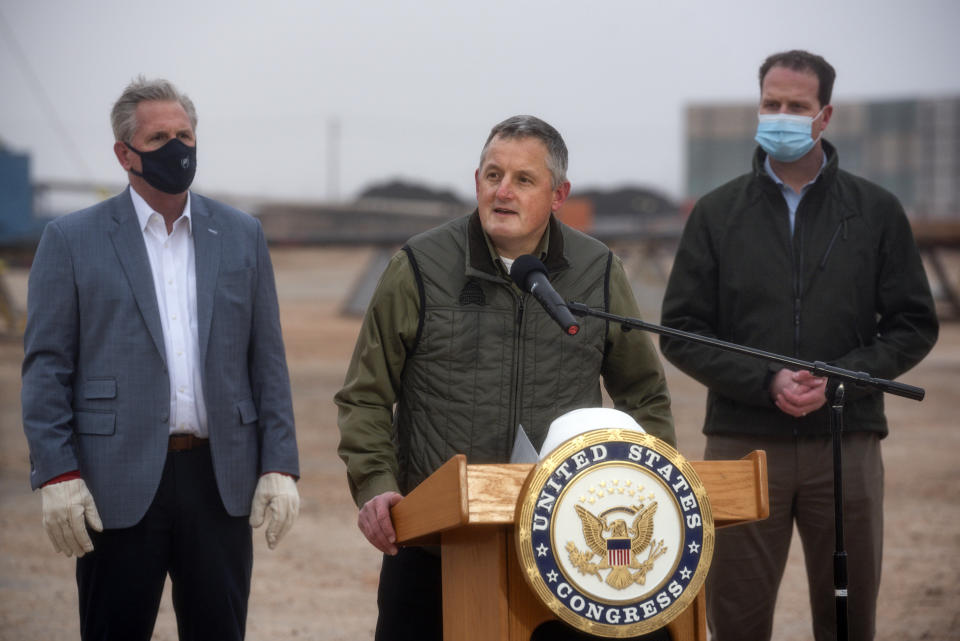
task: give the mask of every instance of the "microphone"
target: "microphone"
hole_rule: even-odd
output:
[[[546,268],[543,263],[532,255],[526,254],[518,257],[514,262],[510,271],[511,278],[520,288],[534,296],[551,318],[555,320],[568,335],[576,335],[581,328],[562,299],[549,282]]]

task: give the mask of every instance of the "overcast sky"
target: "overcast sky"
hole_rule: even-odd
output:
[[[193,98],[199,113],[197,190],[298,199],[351,198],[370,183],[401,177],[471,196],[479,152],[491,125],[511,115],[530,112],[547,120],[563,134],[570,150],[570,177],[575,187],[651,186],[673,196],[684,195],[683,108],[691,102],[757,100],[756,69],[769,52],[802,47],[825,56],[839,71],[833,100],[960,96],[960,1],[951,0],[657,1],[554,0],[550,2],[405,0],[315,1],[171,0],[0,0],[0,142],[31,154],[34,179],[72,179],[121,183],[126,180],[112,153],[109,108],[125,86],[136,74],[167,77]],[[330,123],[339,130],[337,171],[331,172]]]

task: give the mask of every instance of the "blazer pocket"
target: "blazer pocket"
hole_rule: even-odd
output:
[[[255,270],[251,268],[222,272],[218,278],[215,293],[219,303],[225,303],[231,307],[240,310],[246,314],[253,300],[253,287]]]
[[[117,397],[117,383],[115,378],[103,378],[101,379],[88,379],[83,383],[82,394],[83,398],[88,399],[112,399]]]
[[[246,399],[238,402],[236,406],[239,414],[240,424],[247,424],[255,422],[258,418],[258,414],[256,406],[252,399]]]
[[[78,434],[111,435],[115,433],[116,427],[116,414],[111,411],[74,410],[74,419],[75,429]]]
[[[254,276],[256,270],[252,267],[245,267],[240,269],[221,272],[218,278],[218,287],[235,287],[240,286],[244,287],[249,286]]]

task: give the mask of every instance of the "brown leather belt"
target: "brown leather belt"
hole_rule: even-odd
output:
[[[173,434],[169,436],[168,452],[178,452],[191,450],[200,447],[209,446],[209,438],[201,438],[189,433],[184,434]]]

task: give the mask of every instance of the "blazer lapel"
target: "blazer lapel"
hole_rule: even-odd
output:
[[[162,359],[166,360],[163,336],[153,278],[142,233],[128,188],[114,199],[113,218],[116,224],[110,231],[110,236],[119,260],[133,291],[136,302],[153,341]]]
[[[215,287],[217,280],[220,262],[221,248],[220,230],[216,218],[212,215],[205,202],[194,194],[191,201],[191,210],[193,218],[192,231],[195,251],[197,316],[200,365],[205,362],[212,320]]]

